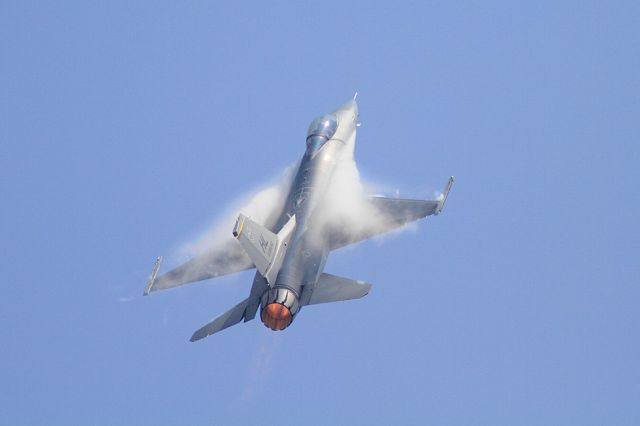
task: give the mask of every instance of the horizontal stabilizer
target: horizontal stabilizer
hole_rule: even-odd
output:
[[[247,298],[231,309],[216,318],[196,331],[192,336],[190,340],[193,342],[204,338],[210,335],[227,328],[238,323],[243,319],[247,305],[248,305],[251,299]]]
[[[305,286],[301,300],[301,304],[308,305],[333,302],[356,299],[367,295],[371,288],[371,284],[362,281],[358,281],[329,274],[323,273],[314,286]]]

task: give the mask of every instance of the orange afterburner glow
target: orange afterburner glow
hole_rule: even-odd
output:
[[[276,331],[282,330],[289,326],[293,319],[290,310],[286,307],[278,303],[271,303],[266,306],[261,315],[262,322],[270,329]]]

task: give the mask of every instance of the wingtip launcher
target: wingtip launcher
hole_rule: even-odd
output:
[[[151,275],[150,275],[146,285],[144,291],[143,295],[148,295],[151,291],[156,279],[162,260],[162,256],[158,256],[156,259]]]
[[[434,214],[437,215],[441,212],[447,199],[449,193],[455,180],[453,176],[451,176],[448,181],[446,186],[438,200],[438,205],[436,210]]]

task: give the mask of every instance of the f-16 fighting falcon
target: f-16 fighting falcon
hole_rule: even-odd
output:
[[[305,153],[301,159],[287,195],[270,217],[275,218],[271,223],[258,223],[243,214],[239,214],[228,243],[197,256],[180,266],[162,275],[157,276],[162,258],[158,257],[145,289],[144,294],[253,268],[257,271],[248,297],[195,332],[190,341],[199,340],[238,323],[253,320],[259,308],[261,321],[272,330],[283,330],[290,325],[303,306],[361,298],[369,293],[371,284],[325,273],[324,268],[331,251],[386,232],[430,215],[438,215],[442,210],[453,182],[452,176],[437,200],[418,200],[364,196],[361,201],[362,206],[352,219],[326,217],[331,210],[322,207],[327,201],[327,195],[338,164],[345,159],[352,162],[359,117],[358,107],[354,97],[331,113],[316,118],[308,128]]]

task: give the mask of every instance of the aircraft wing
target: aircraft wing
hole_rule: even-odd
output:
[[[160,265],[161,257],[157,260],[151,276],[144,291],[145,295],[155,291],[171,288],[194,282],[217,277],[253,268],[254,264],[235,239],[230,239],[219,246],[210,250],[204,254],[198,256],[156,278],[156,275]]]
[[[371,217],[364,218],[359,226],[352,228],[331,229],[328,233],[328,243],[331,251],[396,229],[416,220],[432,215],[438,215],[442,210],[454,180],[452,176],[438,200],[419,200],[376,197],[372,197],[369,201],[372,207],[371,212]]]
[[[200,281],[246,270],[256,267],[253,262],[246,253],[236,238],[231,237],[231,229],[229,229],[229,238],[221,240],[206,251],[174,269],[156,278],[162,258],[158,258],[144,290],[144,296],[152,292],[175,287],[194,282]],[[263,211],[260,212],[265,216],[263,226],[272,232],[277,225],[283,212],[285,199],[281,197],[274,197],[273,193],[279,194],[287,193],[286,188],[271,187],[253,198],[254,208],[260,207]],[[271,204],[270,208],[257,203],[258,198],[261,203]]]

